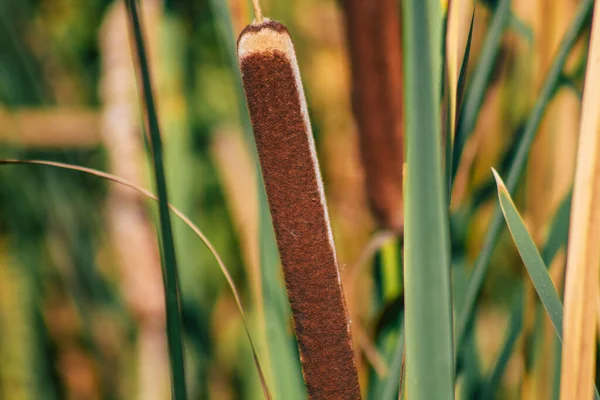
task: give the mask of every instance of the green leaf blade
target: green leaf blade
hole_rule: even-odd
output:
[[[187,396],[185,376],[181,308],[181,299],[178,276],[176,256],[173,233],[169,210],[169,205],[163,157],[163,149],[157,113],[155,105],[147,55],[145,48],[138,6],[135,0],[126,0],[125,2],[133,38],[136,57],[138,63],[145,117],[150,138],[155,182],[158,195],[160,239],[162,246],[163,281],[165,293],[167,328],[167,337],[170,363],[172,396],[176,400],[185,400]]]
[[[523,135],[518,142],[515,156],[510,165],[506,185],[509,193],[513,193],[524,170],[533,141],[547,106],[553,96],[556,88],[560,83],[560,78],[569,54],[586,22],[590,16],[594,0],[583,0],[580,5],[576,14],[562,40],[559,48],[543,84],[540,95],[528,118]],[[476,260],[467,290],[465,303],[459,313],[457,324],[457,347],[459,351],[466,332],[472,320],[478,296],[486,276],[490,261],[502,227],[502,213],[497,208],[493,214],[491,223],[485,237],[483,247]]]
[[[536,291],[550,319],[558,337],[562,342],[563,307],[562,303],[541,256],[510,196],[509,192],[504,183],[495,170],[492,169],[497,183],[500,205],[513,240],[523,261],[529,275]],[[600,399],[600,395],[595,387],[594,397],[596,400]]]
[[[446,195],[442,167],[442,153],[440,137],[440,96],[442,61],[440,50],[442,46],[442,18],[439,0],[403,0],[403,28],[405,55],[405,102],[407,158],[405,217],[405,325],[407,388],[412,399],[454,399],[454,385],[449,240]]]
[[[563,316],[562,303],[551,279],[546,266],[538,250],[513,202],[507,189],[502,180],[495,170],[493,170],[494,176],[497,182],[498,194],[500,205],[511,235],[533,284],[536,291],[540,299],[550,318],[558,337],[562,340],[562,324]]]

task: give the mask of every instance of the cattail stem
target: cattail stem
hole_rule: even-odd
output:
[[[258,0],[252,0],[252,4],[255,16],[256,22],[258,23],[262,23],[263,21],[262,9],[261,8],[260,1]]]
[[[350,327],[343,294],[321,177],[293,44],[286,28],[278,22],[267,20],[245,27],[238,40],[238,52],[241,71],[257,148],[292,312],[305,382],[310,399],[332,398],[360,399],[357,371],[351,343]]]

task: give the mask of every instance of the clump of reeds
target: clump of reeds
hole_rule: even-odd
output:
[[[285,26],[275,21],[263,20],[258,13],[257,22],[247,26],[240,35],[238,42],[239,61],[253,129],[281,260],[297,338],[304,377],[310,398],[360,399],[358,379],[351,342],[350,325],[347,314],[322,182],[303,89],[292,41]]]
[[[395,4],[392,0],[347,1],[355,92],[355,110],[363,141],[363,153],[374,210],[381,227],[398,230],[406,216],[404,303],[399,289],[393,293],[401,303],[383,313],[406,318],[406,379],[402,379],[403,334],[399,335],[393,362],[377,366],[382,379],[390,379],[383,389],[367,390],[378,399],[397,398],[398,387],[406,381],[408,399],[451,399],[457,393],[466,398],[495,396],[519,337],[539,348],[539,330],[523,333],[523,289],[527,281],[518,278],[504,343],[491,369],[479,367],[485,351],[474,339],[473,327],[488,325],[475,310],[492,259],[504,264],[515,259],[491,257],[505,220],[538,296],[551,321],[558,341],[564,338],[562,368],[561,399],[592,397],[596,357],[600,221],[598,163],[600,118],[598,114],[598,21],[593,23],[588,70],[584,88],[584,104],[570,234],[565,312],[546,268],[565,245],[569,222],[570,197],[566,195],[552,221],[543,249],[540,253],[511,197],[519,187],[534,139],[538,137],[545,110],[560,87],[580,85],[584,78],[571,76],[564,66],[570,51],[587,22],[594,0],[583,0],[552,61],[546,60],[539,93],[519,135],[515,135],[496,176],[501,209],[494,216],[473,270],[463,269],[467,240],[457,227],[450,250],[449,221],[469,225],[490,199],[490,193],[458,201],[459,212],[448,210],[447,183],[453,184],[457,167],[485,157],[466,150],[476,126],[482,123],[480,109],[486,97],[486,107],[497,105],[498,93],[489,83],[506,28],[511,20],[518,29],[519,19],[513,14],[515,2],[499,0],[492,12],[486,39],[461,108],[459,77],[469,55],[461,62],[456,41],[449,47],[454,58],[448,64],[452,82],[444,93],[450,107],[449,128],[457,127],[457,141],[447,140],[445,171],[440,108],[444,105],[441,97],[443,17],[439,0],[403,0],[403,50],[396,35],[400,25]],[[264,19],[257,12],[257,21],[246,28],[239,39],[239,60],[294,321],[308,393],[311,398],[360,398],[360,392],[350,337],[350,329],[315,147],[292,42],[284,25]],[[84,168],[43,161],[24,162],[79,170],[130,186],[160,203],[169,336],[174,399],[186,398],[176,267],[168,208],[185,220],[204,241],[203,235],[183,215],[167,203],[159,129],[135,0],[127,0],[141,74],[145,111],[151,139],[158,197],[122,179]],[[146,286],[131,298],[139,303],[140,323],[162,319],[162,296],[145,302]],[[144,244],[155,238],[150,221],[140,213],[137,220],[129,220],[125,212],[119,222]],[[401,163],[390,161],[404,150],[392,120],[402,120],[406,116],[407,190],[402,193]],[[132,139],[133,116],[128,114],[125,123],[105,124],[104,130]],[[151,246],[131,253],[143,264],[158,264],[158,251]],[[140,210],[141,197],[118,191],[118,207]],[[113,107],[130,113],[128,98],[105,98],[107,114]],[[113,160],[112,169],[129,179],[139,181],[139,175]],[[404,51],[404,82],[390,70]],[[269,396],[254,347],[252,349],[265,397]],[[540,232],[548,216],[543,214],[528,228]],[[1,281],[8,291],[0,293],[5,305],[17,293]],[[104,138],[113,157],[120,151],[113,138]],[[547,192],[535,186],[536,204],[544,201]],[[456,351],[453,355],[453,311],[457,318]],[[297,390],[279,381],[285,372],[276,377],[285,394]],[[450,270],[466,274],[453,280],[451,292]],[[231,288],[234,281],[216,256]],[[355,336],[368,339],[369,331],[358,329]],[[447,35],[458,39],[450,21]],[[141,140],[130,142],[140,154]],[[242,309],[239,294],[234,290],[235,303]],[[527,396],[527,382],[521,382],[521,392]],[[401,268],[395,258],[385,265]],[[6,381],[6,371],[0,367],[0,380]],[[398,99],[405,105],[391,112]],[[123,152],[117,161],[131,161]],[[118,95],[125,85],[114,85]],[[22,162],[0,159],[0,164]],[[122,247],[132,251],[132,240]],[[388,169],[378,157],[387,157]],[[147,331],[159,335],[162,327]],[[16,325],[5,331],[14,335]],[[159,277],[153,274],[155,291]],[[272,367],[286,370],[276,361]],[[158,346],[145,354],[152,357]],[[383,182],[395,185],[392,192]],[[406,212],[399,212],[403,199]],[[450,6],[466,5],[456,0]],[[400,82],[400,90],[389,90]],[[264,268],[263,277],[273,270]],[[507,175],[506,185],[499,177]]]

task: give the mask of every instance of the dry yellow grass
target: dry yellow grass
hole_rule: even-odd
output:
[[[583,100],[581,124],[570,227],[566,278],[564,332],[560,398],[564,400],[571,399],[587,399],[592,398],[594,387],[596,344],[596,303],[594,299],[598,297],[598,275],[600,264],[600,194],[600,29],[600,2],[596,2],[593,23]]]

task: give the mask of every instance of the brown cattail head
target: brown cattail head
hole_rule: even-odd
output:
[[[358,127],[362,157],[366,175],[366,182],[371,209],[381,228],[401,231],[403,224],[403,123],[402,44],[400,34],[401,28],[397,0],[345,0],[346,29],[352,68],[353,109]]]
[[[356,368],[351,342],[350,329],[324,194],[307,107],[293,45],[287,29],[280,23],[266,19],[262,22],[248,25],[240,35],[238,42],[238,52],[241,71],[255,138],[292,312],[295,332],[297,336],[304,378],[310,399],[360,399],[360,393]]]

